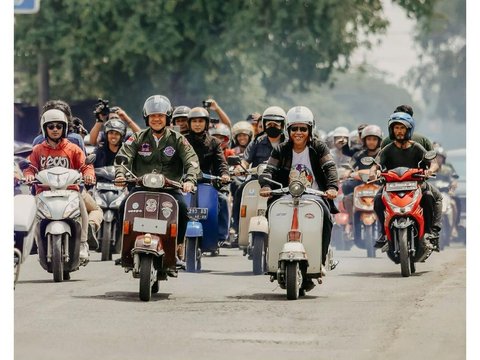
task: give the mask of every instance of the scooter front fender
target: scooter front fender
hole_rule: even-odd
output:
[[[108,222],[112,222],[115,216],[115,215],[113,211],[108,209],[109,210],[104,210],[103,217],[103,221]]]
[[[268,221],[266,217],[262,216],[255,216],[250,219],[249,226],[249,233],[254,232],[261,232],[267,234],[268,234]]]
[[[279,261],[299,261],[308,260],[304,245],[300,242],[295,242],[291,241],[284,244],[280,253],[279,254]]]
[[[201,223],[197,221],[188,221],[187,226],[185,237],[202,237],[203,235],[203,227]]]
[[[68,233],[71,237],[71,229],[69,224],[63,221],[52,221],[48,223],[46,227],[45,234],[61,234]]]

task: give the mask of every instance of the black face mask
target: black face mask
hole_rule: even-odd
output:
[[[281,134],[283,130],[276,127],[267,127],[265,131],[268,137],[275,138],[281,135]]]

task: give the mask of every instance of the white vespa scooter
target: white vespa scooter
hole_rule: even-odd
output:
[[[34,241],[35,227],[35,217],[36,211],[35,196],[28,194],[19,194],[14,196],[14,287],[19,277],[21,264],[26,260],[32,249]]]
[[[243,189],[241,196],[239,223],[238,242],[239,248],[244,250],[244,255],[248,254],[248,258],[252,260],[253,270],[254,275],[260,275],[266,273],[266,257],[268,242],[268,222],[266,217],[267,203],[267,198],[259,196],[261,187],[258,181],[258,176],[262,174],[264,169],[266,168],[266,164],[261,164],[256,167],[251,169],[247,169],[242,166],[239,156],[230,156],[228,160],[229,165],[238,165],[249,175],[248,182]]]
[[[277,280],[281,288],[287,290],[287,299],[294,300],[303,295],[312,288],[307,288],[306,279],[316,279],[320,285],[323,274],[321,258],[322,250],[322,236],[324,211],[319,202],[318,196],[325,196],[324,192],[308,188],[300,181],[295,180],[287,187],[268,191],[272,195],[286,195],[274,201],[268,211],[269,238],[267,260],[267,271],[270,276],[270,282]],[[333,253],[330,248],[327,254],[325,270],[333,270],[336,265],[333,260]],[[270,174],[265,174],[261,177],[270,183],[282,186],[282,184],[271,179]]]

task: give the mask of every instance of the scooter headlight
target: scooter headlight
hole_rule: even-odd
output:
[[[143,178],[143,184],[145,187],[152,188],[163,188],[165,184],[165,179],[163,175],[159,174],[145,174]]]
[[[48,219],[52,217],[47,205],[39,198],[37,198],[37,214],[39,218],[44,219]]]
[[[289,186],[289,190],[290,194],[294,197],[298,197],[302,195],[303,194],[305,190],[305,186],[299,181],[292,181]]]
[[[80,207],[79,198],[77,197],[68,204],[65,209],[63,215],[64,218],[74,218],[80,216]]]

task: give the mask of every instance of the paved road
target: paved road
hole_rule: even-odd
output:
[[[221,249],[221,256],[203,258],[203,272],[198,274],[181,272],[179,278],[160,283],[160,291],[148,303],[138,300],[138,281],[111,262],[99,262],[100,254],[94,253],[88,266],[72,274],[72,280],[64,283],[53,283],[51,274],[44,272],[33,254],[24,264],[14,295],[15,322],[14,335],[15,359],[55,360],[60,359],[100,359],[104,360],[143,359],[230,359],[356,359],[427,359],[446,360],[465,359],[466,343],[465,317],[466,287],[466,252],[464,247],[455,244],[440,254],[434,253],[425,264],[417,264],[417,273],[409,278],[401,278],[399,265],[395,265],[382,254],[374,259],[367,259],[363,251],[356,249],[334,252],[340,263],[338,268],[328,273],[323,284],[317,286],[302,299],[287,302],[285,292],[265,276],[252,276],[250,262],[236,249]]]

